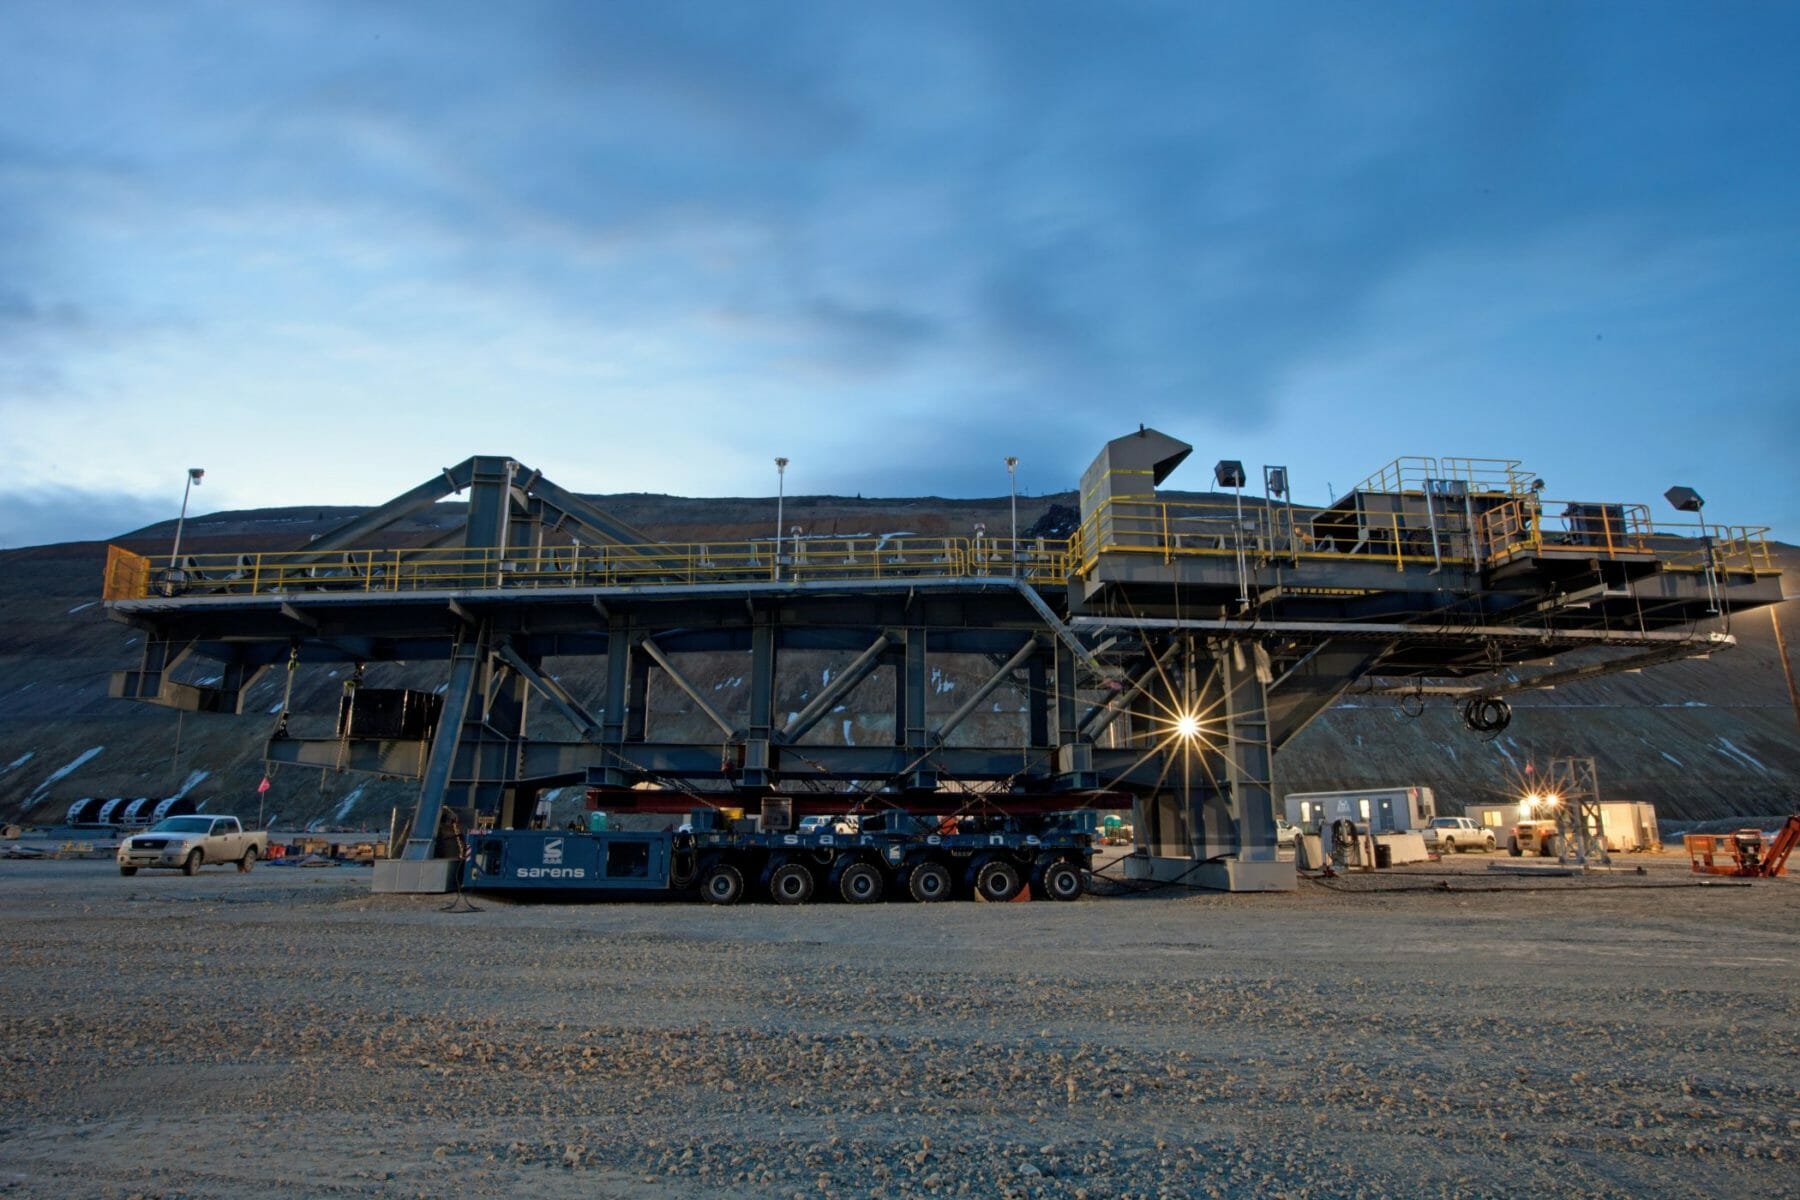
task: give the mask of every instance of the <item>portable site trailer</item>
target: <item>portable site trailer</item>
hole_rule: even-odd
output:
[[[1432,789],[1428,787],[1398,787],[1341,791],[1286,794],[1286,821],[1304,830],[1313,831],[1340,818],[1368,826],[1371,833],[1397,832],[1425,828],[1437,814]]]
[[[1600,831],[1608,851],[1626,853],[1660,850],[1661,844],[1655,808],[1650,803],[1625,801],[1604,801],[1599,804],[1602,826]],[[1545,818],[1550,814],[1540,809],[1527,814],[1517,802],[1468,804],[1464,814],[1495,834],[1498,846],[1506,847],[1514,824],[1529,817]]]

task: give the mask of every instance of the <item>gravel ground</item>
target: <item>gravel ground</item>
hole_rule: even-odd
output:
[[[1270,897],[1170,893],[1050,903],[712,908],[692,904],[540,905],[369,895],[367,870],[275,868],[119,877],[108,862],[0,862],[0,1194],[26,1196],[1017,1196],[1763,1196],[1795,1193],[1800,1113],[1793,1073],[1800,1049],[1800,882],[1693,888],[1679,859],[1633,860],[1649,872],[1589,880],[1501,878],[1474,857]]]

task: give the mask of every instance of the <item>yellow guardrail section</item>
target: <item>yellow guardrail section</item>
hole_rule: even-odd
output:
[[[1488,561],[1500,561],[1520,554],[1535,555],[1585,548],[1602,557],[1655,556],[1668,570],[1704,571],[1709,538],[1715,569],[1759,576],[1781,573],[1767,542],[1769,527],[1654,522],[1647,505],[1540,500],[1529,496],[1489,509],[1479,522]]]
[[[1472,538],[1461,511],[1439,509],[1436,542],[1424,510],[1355,513],[1339,508],[1253,504],[1239,510],[1234,502],[1171,503],[1114,499],[1095,509],[1068,544],[1071,573],[1084,578],[1092,573],[1102,553],[1148,554],[1170,563],[1179,558],[1234,558],[1241,550],[1254,566],[1275,559],[1291,561],[1341,561],[1346,555],[1377,559],[1403,572],[1409,564],[1491,565],[1517,556],[1583,552],[1602,557],[1654,556],[1672,570],[1703,570],[1706,538],[1711,537],[1716,569],[1758,575],[1780,573],[1766,540],[1767,526],[1654,525],[1646,505],[1541,500],[1529,491],[1478,513]]]
[[[110,546],[103,596],[110,601],[156,596],[255,595],[326,591],[392,592],[502,588],[609,587],[857,580],[910,577],[1020,577],[1037,584],[1065,582],[1069,568],[1064,542],[1000,538],[809,538],[783,543],[779,565],[768,542],[560,546],[528,551],[445,549],[356,550],[184,555],[178,568],[168,568],[122,548]]]
[[[1271,559],[1341,561],[1345,555],[1375,556],[1402,572],[1409,563],[1451,561],[1440,538],[1439,554],[1434,556],[1430,533],[1421,514],[1388,513],[1366,514],[1352,531],[1343,522],[1358,520],[1340,510],[1280,505],[1246,505],[1241,512],[1233,501],[1170,503],[1113,499],[1096,508],[1071,540],[1068,553],[1074,575],[1091,574],[1101,553],[1140,553],[1158,555],[1167,563],[1179,558],[1234,557],[1242,550],[1255,566]]]
[[[1645,505],[1547,501],[1528,491],[1478,511],[1471,531],[1461,511],[1438,509],[1436,539],[1422,507],[1388,512],[1253,503],[1240,509],[1234,501],[1182,502],[1113,498],[1099,505],[1068,542],[981,537],[809,538],[785,542],[777,565],[769,541],[544,547],[537,550],[400,549],[188,555],[176,569],[119,547],[109,547],[103,594],[108,601],[174,596],[586,587],[611,587],[873,580],[908,577],[1020,578],[1037,585],[1060,585],[1072,576],[1091,577],[1102,554],[1153,555],[1166,564],[1185,559],[1245,557],[1247,564],[1374,560],[1403,573],[1410,565],[1485,566],[1524,556],[1655,557],[1669,570],[1704,571],[1709,537],[1715,570],[1754,576],[1780,574],[1766,539],[1767,526],[1655,525]]]
[[[1470,492],[1521,495],[1529,493],[1533,475],[1523,470],[1521,460],[1452,457],[1402,456],[1389,463],[1357,485],[1352,491],[1392,494],[1407,492],[1423,492],[1432,481],[1461,482]]]

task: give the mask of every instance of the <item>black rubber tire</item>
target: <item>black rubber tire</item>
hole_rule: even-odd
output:
[[[1454,839],[1446,837],[1440,841],[1440,854],[1453,854],[1457,853],[1456,843]]]
[[[885,889],[885,879],[880,868],[868,861],[856,861],[844,867],[838,877],[838,891],[843,901],[853,904],[867,904],[879,901]]]
[[[1025,884],[1023,875],[1012,863],[1003,859],[990,859],[977,869],[973,883],[973,893],[981,899],[992,902],[1006,902],[1014,899]]]
[[[908,875],[908,891],[914,900],[927,903],[949,900],[952,896],[953,880],[950,871],[942,863],[934,861],[924,861],[915,866]]]
[[[246,849],[244,856],[237,865],[239,873],[248,873],[253,869],[258,857],[258,852],[255,846],[251,846]]]
[[[1521,857],[1523,853],[1516,836],[1509,837],[1508,852],[1511,857]]]
[[[743,875],[738,868],[728,863],[715,863],[705,872],[701,882],[701,895],[707,902],[717,905],[734,905],[742,900],[745,888]]]
[[[1066,902],[1078,899],[1084,888],[1080,870],[1073,864],[1066,861],[1056,861],[1043,868],[1039,881],[1042,895],[1049,900]]]
[[[1544,837],[1540,843],[1540,857],[1555,857],[1559,855],[1560,849],[1560,836],[1555,834]]]
[[[189,852],[181,868],[184,875],[191,876],[196,875],[203,864],[204,856],[200,849],[196,849]]]
[[[137,873],[138,868],[134,866],[128,866],[121,865],[119,869],[120,875],[128,877],[133,876]]]
[[[789,861],[777,867],[770,876],[768,885],[771,898],[779,905],[804,905],[812,899],[816,884],[809,869],[799,862]]]

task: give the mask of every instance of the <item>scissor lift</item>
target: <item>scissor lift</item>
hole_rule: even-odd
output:
[[[1787,861],[1796,844],[1800,844],[1800,813],[1789,817],[1772,839],[1766,842],[1761,830],[1745,829],[1722,835],[1690,834],[1684,838],[1693,873],[1750,878],[1771,878],[1785,875]]]

